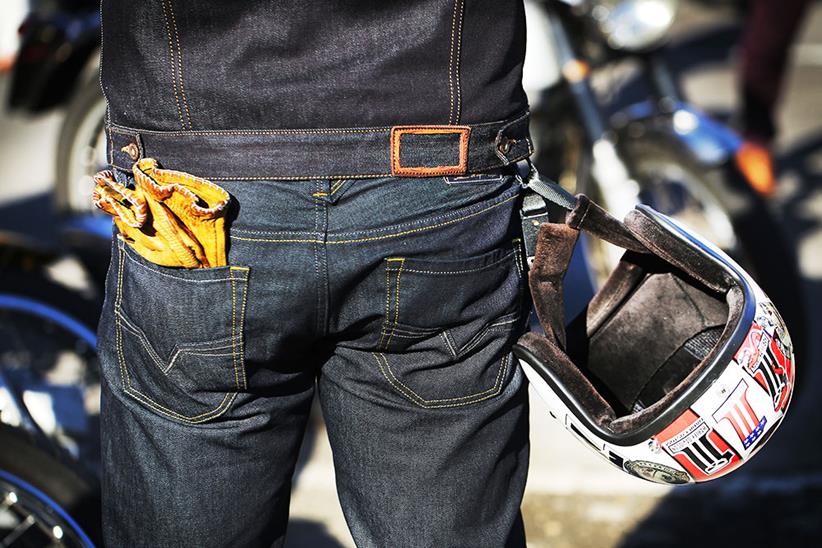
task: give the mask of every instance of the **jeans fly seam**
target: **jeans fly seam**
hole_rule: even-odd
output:
[[[493,397],[501,392],[504,377],[508,370],[511,354],[507,354],[501,359],[494,385],[489,389],[473,394],[459,397],[427,400],[399,380],[391,369],[385,354],[378,352],[372,352],[382,374],[390,384],[408,399],[419,406],[427,409],[438,408],[449,408],[458,407],[480,402]]]
[[[184,120],[177,88],[177,81],[175,63],[175,56],[170,22],[167,11],[167,6],[165,0],[160,1],[163,13],[164,24],[168,38],[169,57],[173,92],[180,122],[183,130],[187,128]]]

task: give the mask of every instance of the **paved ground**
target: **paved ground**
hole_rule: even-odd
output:
[[[642,482],[610,468],[550,422],[539,399],[532,397],[532,466],[523,509],[530,547],[682,546],[809,546],[822,544],[822,444],[817,441],[822,433],[822,416],[815,407],[822,390],[822,371],[817,367],[822,347],[815,341],[807,368],[804,390],[778,434],[752,463],[727,480],[705,486],[670,489]],[[822,96],[822,8],[813,11],[796,52],[797,62],[789,78],[785,104],[781,114],[782,135],[778,145],[782,185],[773,206],[780,212],[799,249],[809,310],[822,303],[822,120],[819,116]],[[289,546],[353,546],[335,496],[330,451],[319,417],[306,443],[305,462],[297,481],[293,499]],[[32,198],[40,205],[47,203],[39,197],[50,188],[54,146],[61,113],[32,120],[0,116],[0,202]],[[695,104],[714,111],[727,112],[734,105],[732,31],[725,31],[723,14],[686,11],[677,29],[677,40],[714,29],[713,60],[688,72],[684,87]],[[814,317],[811,333],[819,332],[818,322]],[[47,225],[45,208],[40,219]],[[0,78],[0,91],[8,84]]]

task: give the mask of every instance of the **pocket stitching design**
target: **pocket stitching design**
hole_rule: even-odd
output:
[[[519,310],[515,311],[501,316],[486,325],[473,337],[462,346],[459,350],[456,357],[465,355],[481,343],[489,333],[500,330],[506,326],[519,322]]]
[[[396,257],[385,259],[386,263],[395,262],[399,262],[400,266],[396,269],[391,268],[387,263],[385,268],[386,274],[386,312],[381,331],[381,336],[377,347],[387,350],[392,339],[399,320],[400,300],[400,282],[406,258]],[[391,291],[390,278],[390,273],[397,271],[395,283],[394,298],[395,302],[394,317],[393,321],[389,320],[390,314]],[[387,339],[384,338],[388,335]]]
[[[510,352],[501,359],[494,385],[488,389],[471,395],[449,398],[427,400],[399,380],[391,369],[385,354],[378,352],[372,352],[382,374],[395,389],[412,402],[426,409],[458,407],[480,402],[498,395],[502,391],[504,379],[510,365]]]
[[[225,348],[234,348],[235,344],[233,340],[229,339],[219,339],[211,342],[194,345],[190,344],[184,344],[176,345],[168,363],[166,363],[157,353],[145,334],[139,327],[132,325],[121,311],[117,310],[114,312],[122,322],[122,325],[135,336],[136,336],[152,359],[161,371],[167,376],[170,372],[179,356],[184,354],[210,356],[208,355],[219,356],[224,354],[217,354],[208,351],[227,349]],[[216,343],[225,340],[232,340],[230,344],[205,348],[206,345]]]
[[[232,297],[232,340],[234,343],[232,350],[235,374],[235,380],[238,390],[246,389],[247,385],[247,380],[244,361],[244,344],[242,334],[245,317],[245,311],[247,299],[247,282],[249,271],[247,267],[232,266],[231,271],[239,270],[243,272],[243,296],[240,315],[240,322],[239,335],[235,334],[236,301],[235,279],[233,275],[230,277],[231,281]],[[240,367],[238,372],[238,362]]]
[[[132,397],[161,414],[188,424],[200,424],[224,414],[236,398],[239,392],[235,391],[226,392],[221,402],[213,409],[195,416],[186,416],[165,407],[158,403],[148,396],[132,387],[126,363],[123,345],[122,326],[122,321],[119,314],[115,315],[115,340],[121,377],[121,384],[124,391]],[[118,284],[115,302],[115,310],[121,310],[124,266],[124,252],[120,249],[118,264]],[[247,281],[249,267],[231,267],[232,271],[236,269],[246,272],[242,279],[236,281]],[[244,320],[246,290],[247,282],[244,288],[243,306],[240,317]],[[235,280],[233,276],[222,281],[231,280],[232,286],[232,297],[234,302],[234,292],[233,288]],[[187,281],[204,282],[199,280],[189,280],[170,276],[176,279]],[[236,341],[231,355],[236,356]],[[159,274],[164,274],[151,268],[144,267]],[[232,306],[232,318],[235,314],[233,301]],[[245,382],[245,373],[243,367],[243,378]],[[132,261],[140,266],[143,264]]]

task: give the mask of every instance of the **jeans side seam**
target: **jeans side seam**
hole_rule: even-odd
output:
[[[408,399],[419,406],[427,409],[460,407],[489,399],[499,394],[502,390],[504,376],[508,371],[510,359],[510,353],[505,355],[500,362],[495,383],[491,388],[474,394],[459,397],[427,400],[423,398],[413,390],[399,380],[392,371],[384,354],[379,352],[372,352],[382,374],[391,385]]]

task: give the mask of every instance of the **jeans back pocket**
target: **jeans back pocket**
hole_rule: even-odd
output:
[[[461,259],[434,260],[396,257],[387,258],[384,263],[385,287],[384,318],[375,356],[380,371],[393,387],[409,400],[425,408],[462,406],[485,400],[499,394],[513,369],[509,350],[518,335],[523,316],[524,282],[519,239],[511,247],[500,248],[479,256]]]
[[[117,281],[115,300],[115,340],[122,388],[128,395],[155,412],[182,423],[197,424],[213,420],[227,411],[239,393],[246,388],[243,336],[249,267],[228,265],[219,267],[186,269],[159,266],[145,259],[118,235]]]

